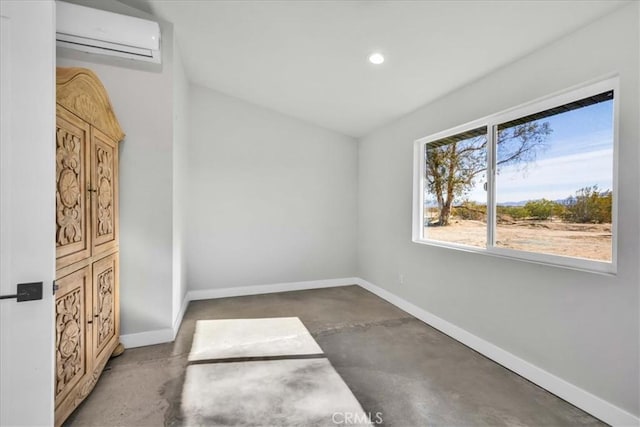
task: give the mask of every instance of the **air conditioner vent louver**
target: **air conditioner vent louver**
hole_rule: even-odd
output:
[[[160,28],[157,22],[142,19],[95,9],[64,2],[56,1],[56,8],[57,21],[56,30],[56,37],[57,45],[90,53],[101,54],[157,63],[161,63],[160,46]]]

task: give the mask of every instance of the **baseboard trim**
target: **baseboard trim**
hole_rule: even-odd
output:
[[[137,333],[120,335],[120,340],[126,349],[170,342],[174,340],[174,328],[167,328],[165,329],[154,330]]]
[[[193,290],[188,292],[188,301],[208,299],[213,299],[242,296],[265,294],[292,291],[304,290],[354,285],[358,283],[359,278],[352,277],[350,278],[341,278],[335,279],[294,282],[272,284],[237,287],[215,289],[199,290]]]
[[[363,279],[358,278],[356,283],[360,286],[458,341],[464,344],[545,389],[592,415],[613,426],[640,426],[640,418],[552,374],[485,340],[417,306],[380,287],[373,284]]]
[[[159,344],[170,342],[174,340],[179,330],[185,313],[188,307],[189,302],[195,300],[212,299],[283,292],[290,291],[305,290],[352,285],[356,285],[359,279],[353,278],[344,278],[298,282],[293,282],[273,284],[226,288],[188,291],[185,295],[183,299],[180,311],[174,322],[172,328],[154,330],[131,334],[121,335],[120,340],[126,348],[133,348]]]

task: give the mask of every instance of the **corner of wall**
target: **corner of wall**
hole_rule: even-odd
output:
[[[187,149],[189,137],[189,81],[183,65],[181,51],[174,33],[173,44],[173,64],[174,68],[172,92],[173,98],[173,129],[172,174],[173,179],[172,206],[173,217],[172,228],[173,259],[172,282],[172,319],[175,324],[184,313],[183,301],[186,296],[186,282],[185,243],[186,235],[185,231],[186,199]]]

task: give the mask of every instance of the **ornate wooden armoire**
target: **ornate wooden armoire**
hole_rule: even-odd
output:
[[[60,425],[91,391],[110,357],[121,353],[119,315],[118,172],[118,143],[125,137],[114,114],[104,86],[91,70],[80,68],[57,68],[56,180],[56,278],[55,315],[56,339],[55,424]]]

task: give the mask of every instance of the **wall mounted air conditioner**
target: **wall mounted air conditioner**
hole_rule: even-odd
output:
[[[160,46],[160,28],[157,22],[109,12],[60,1],[56,1],[56,41],[58,46],[69,48],[91,53],[101,54],[157,63],[161,63]]]

